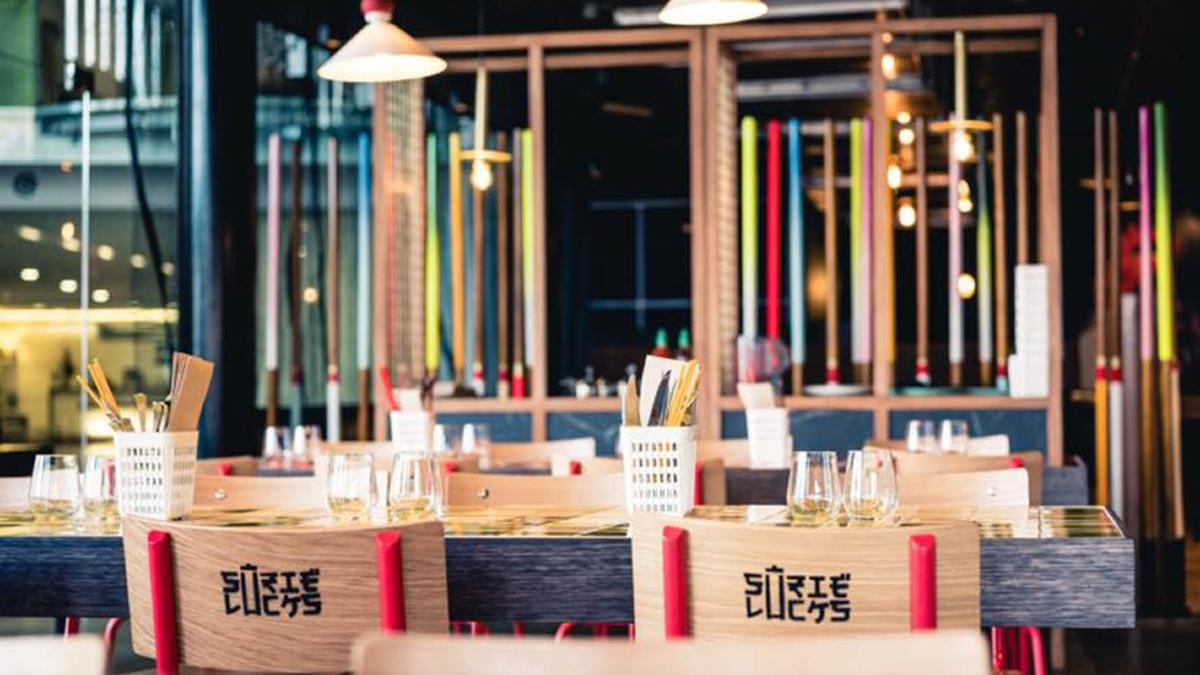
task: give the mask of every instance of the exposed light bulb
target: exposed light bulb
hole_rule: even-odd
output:
[[[899,142],[903,145],[912,145],[915,140],[915,132],[910,128],[905,127],[899,130],[898,137]]]
[[[955,135],[954,146],[954,151],[956,159],[960,162],[972,162],[975,158],[975,149],[972,137],[967,132],[960,132]]]
[[[62,279],[59,283],[59,288],[61,292],[69,294],[74,293],[78,290],[78,283],[75,279],[71,279]]]
[[[906,125],[910,123],[912,118],[910,111],[902,110],[897,113],[896,119],[898,123],[902,125]]]
[[[974,277],[970,273],[962,272],[957,279],[957,290],[960,297],[964,300],[969,300],[974,297],[977,289],[977,283]]]
[[[902,179],[902,171],[897,159],[893,158],[888,164],[886,172],[886,179],[889,188],[895,190],[900,188]]]
[[[485,191],[489,189],[493,184],[493,174],[490,166],[481,159],[474,159],[471,165],[470,180],[471,184],[476,190]]]
[[[971,190],[968,182],[964,179],[960,179],[957,188],[958,200],[958,208],[961,213],[970,213],[973,209],[973,201],[971,195]]]
[[[900,226],[905,229],[912,228],[916,222],[916,210],[911,198],[904,198],[899,203],[897,214],[897,219]]]
[[[104,288],[97,288],[92,293],[92,300],[99,304],[103,304],[109,301],[111,296],[109,291]]]
[[[881,58],[881,70],[886,80],[894,80],[898,77],[899,65],[896,56],[889,52],[885,52]]]
[[[22,280],[28,282],[36,282],[40,277],[40,270],[35,267],[26,267],[21,269],[19,275]]]

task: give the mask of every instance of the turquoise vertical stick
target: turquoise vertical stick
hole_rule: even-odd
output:
[[[801,138],[801,125],[799,119],[793,118],[788,121],[788,221],[789,265],[789,305],[791,342],[790,357],[793,364],[805,364],[805,300],[803,284],[805,273],[805,254],[803,210]]]

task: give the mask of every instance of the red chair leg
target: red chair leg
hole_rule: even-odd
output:
[[[605,638],[609,637],[609,624],[596,624],[592,626],[593,636],[599,638]]]
[[[156,670],[159,675],[177,675],[179,671],[175,593],[170,535],[165,532],[152,530],[148,534],[148,564],[150,575],[150,588],[155,646]]]
[[[576,624],[575,622],[564,622],[559,625],[554,637],[555,641],[560,641],[565,639]]]
[[[636,640],[636,627],[635,623],[628,623],[628,632],[629,640]]]
[[[514,638],[523,637],[525,634],[525,626],[523,621],[512,621],[512,634]]]
[[[937,626],[936,565],[936,538],[928,533],[910,536],[909,560],[910,564],[910,627],[911,631],[934,630]]]
[[[1029,649],[1028,651],[1032,656],[1033,675],[1046,675],[1047,671],[1045,656],[1045,650],[1041,632],[1039,628],[1030,626],[1024,626],[1019,629],[1022,635],[1028,642]]]
[[[227,461],[223,461],[218,464],[218,471],[219,475],[224,476],[233,476],[233,468],[232,463]]]
[[[64,637],[70,637],[78,634],[80,629],[81,619],[78,617],[65,617],[63,621],[63,631]]]
[[[570,460],[568,467],[568,475],[582,475],[582,466],[580,461],[574,460]]]
[[[381,629],[386,632],[401,633],[406,632],[405,604],[403,586],[402,537],[396,530],[377,534],[376,540]]]
[[[687,531],[678,527],[668,526],[663,528],[662,555],[663,567],[664,625],[666,638],[689,637],[687,562],[686,553]]]
[[[992,667],[994,671],[999,671],[1007,668],[1007,657],[1005,640],[1006,636],[1002,627],[991,627],[991,634],[992,660]]]
[[[703,467],[699,465],[695,466],[694,485],[694,505],[697,506],[703,505],[704,501],[703,472]]]
[[[103,641],[105,652],[105,673],[110,673],[112,668],[115,642],[117,633],[124,620],[123,618],[116,617],[108,619],[103,634]]]

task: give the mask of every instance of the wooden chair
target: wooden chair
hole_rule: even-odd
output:
[[[248,455],[239,456],[201,459],[197,461],[197,475],[251,476],[255,475],[258,458]]]
[[[596,457],[596,446],[595,439],[590,437],[572,439],[519,443],[492,442],[483,457],[482,463],[483,469],[492,469],[515,465],[522,465],[532,469],[545,470],[549,469],[553,455],[561,455],[577,460],[592,458]]]
[[[841,675],[875,675],[879,673],[922,673],[928,675],[988,675],[985,642],[978,631],[947,630],[928,633],[786,639],[762,639],[749,642],[691,641],[640,643],[597,641],[564,644],[536,639],[487,638],[471,640],[417,636],[389,637],[374,635],[359,639],[354,648],[354,672],[360,675],[424,675],[428,673],[472,673],[484,671],[498,675],[547,675],[572,672],[578,675],[676,673],[692,675],[724,675],[728,673],[754,673],[758,675],[791,675],[795,673],[837,673]]]
[[[443,529],[437,520],[381,526],[231,528],[129,518],[123,521],[123,539],[134,652],[157,660],[158,673],[177,673],[182,666],[240,671],[273,672],[343,671],[349,668],[352,643],[363,632],[377,629],[445,634],[448,622]]]
[[[963,472],[940,474],[898,474],[898,489],[900,504],[904,506],[989,506],[1029,507],[1030,502],[1028,471],[1024,467],[991,471]]]
[[[824,528],[781,527],[773,524],[753,525],[723,521],[634,514],[630,530],[633,543],[634,599],[639,641],[676,637],[735,638],[869,631],[881,632],[939,628],[980,629],[979,536],[977,525],[965,521],[939,523],[916,527]]]
[[[1044,458],[1039,451],[1027,451],[1015,453],[1008,456],[974,456],[922,453],[911,452],[904,450],[892,450],[898,475],[933,474],[990,471],[1021,467],[1028,471],[1029,493],[1029,505],[1037,506],[1041,504],[1042,482]]]
[[[196,475],[194,506],[226,508],[263,508],[270,507],[321,508],[326,506],[324,482],[314,477],[269,477]]]
[[[734,468],[742,468],[749,467],[749,443],[747,439],[724,439],[720,440],[708,439],[702,439],[697,442],[697,462],[704,462],[714,460],[721,460],[724,466]]]
[[[557,453],[551,456],[551,476],[558,476],[623,473],[623,459],[614,457],[598,457],[575,459],[567,455]]]
[[[562,477],[466,473],[452,473],[446,476],[446,501],[447,505],[492,506],[621,506],[625,505],[624,476],[619,473],[610,473]]]
[[[107,668],[107,658],[104,645],[98,636],[88,635],[77,635],[65,640],[61,637],[45,636],[11,637],[0,638],[0,670],[9,675],[105,675]]]

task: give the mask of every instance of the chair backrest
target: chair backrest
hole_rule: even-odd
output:
[[[702,462],[710,460],[721,460],[725,466],[741,468],[749,466],[749,441],[745,439],[699,439],[697,443],[697,461]]]
[[[23,509],[28,507],[28,495],[31,479],[27,477],[1,477],[0,482],[0,509],[9,510]]]
[[[1028,471],[1024,467],[991,471],[961,472],[938,474],[899,474],[898,483],[900,504],[904,506],[1005,506],[1028,507],[1030,503]]]
[[[271,477],[196,475],[194,506],[230,508],[279,507],[318,508],[326,506],[324,482],[314,477]]]
[[[352,643],[359,634],[386,626],[411,632],[446,633],[448,620],[443,531],[440,522],[425,521],[388,525],[348,525],[332,527],[224,527],[128,518],[123,520],[123,539],[134,652],[167,663],[226,670],[268,672],[344,671],[349,668]]]
[[[257,464],[257,458],[249,455],[231,456],[233,457],[210,458],[197,460],[197,475],[218,475],[251,476],[255,475]]]
[[[809,528],[636,514],[631,519],[635,608],[639,641],[686,635],[707,638],[769,637],[805,631],[820,634],[848,631],[903,631],[913,627],[966,628],[978,630],[980,623],[979,527],[969,522],[946,522],[913,527]]]
[[[446,497],[448,506],[621,506],[625,505],[624,475],[611,473],[560,477],[469,473],[451,473],[446,478]]]
[[[576,459],[564,454],[555,454],[551,456],[551,476],[585,475],[613,473],[623,473],[623,459],[613,457],[597,457]]]
[[[328,456],[332,454],[357,453],[366,452],[372,454],[376,471],[390,471],[393,457],[394,449],[390,441],[344,441],[340,442],[318,441],[313,443],[314,473],[319,477],[323,477],[328,467]]]
[[[693,675],[752,673],[759,675],[791,675],[795,673],[838,673],[842,675],[875,675],[879,673],[922,673],[926,675],[985,675],[989,673],[986,642],[979,631],[950,630],[910,634],[764,639],[752,641],[679,641],[673,642],[581,641],[553,642],[547,639],[494,637],[464,639],[417,636],[365,636],[355,646],[355,672],[359,675],[424,675],[428,673],[472,673],[484,671],[498,675],[547,675],[567,672],[582,675],[617,673],[686,673]]]
[[[488,446],[484,468],[496,468],[515,464],[526,465],[532,468],[549,469],[553,455],[563,455],[576,460],[596,457],[596,441],[591,437],[562,440],[511,443],[505,442],[493,442]]]
[[[898,474],[903,475],[992,471],[1013,468],[1018,465],[1028,471],[1029,495],[1029,503],[1034,506],[1041,504],[1044,457],[1040,452],[1034,451],[1017,452],[1007,456],[973,456],[950,454],[919,453],[902,450],[892,450]]]
[[[98,635],[76,635],[64,640],[62,636],[29,636],[0,638],[0,662],[3,666],[0,670],[9,675],[104,675],[106,668],[106,652],[102,641]]]

